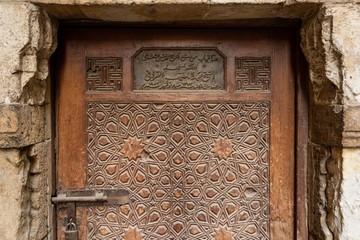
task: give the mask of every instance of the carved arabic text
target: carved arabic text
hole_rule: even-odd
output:
[[[207,50],[193,49],[189,50],[175,49],[160,50],[162,49],[148,50],[144,49],[134,59],[134,66],[135,90],[178,90],[182,89],[193,90],[201,90],[224,89],[224,60],[220,54],[215,50]]]

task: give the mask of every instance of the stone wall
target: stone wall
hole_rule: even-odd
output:
[[[95,2],[80,0],[34,0],[30,1],[12,0],[1,0],[0,5],[0,164],[0,235],[2,239],[44,239],[51,238],[52,222],[50,198],[53,179],[52,172],[54,150],[52,122],[51,86],[49,76],[49,60],[56,47],[57,19],[88,19],[100,21],[151,22],[226,20],[233,20],[255,18],[300,18],[304,21],[301,32],[302,40],[301,46],[309,65],[311,91],[310,98],[310,136],[308,148],[308,213],[309,239],[316,240],[331,239],[351,240],[360,239],[360,234],[356,227],[360,224],[360,71],[359,66],[360,60],[360,1],[350,0],[157,0],[104,0]]]
[[[359,151],[360,143],[360,113],[359,109],[360,85],[360,78],[359,69],[356,65],[360,63],[359,45],[360,23],[360,6],[352,4],[328,4],[321,7],[316,13],[304,20],[301,33],[302,37],[302,49],[309,63],[312,96],[310,110],[310,132],[308,177],[309,201],[309,225],[310,239],[360,239],[360,233],[354,229],[356,225],[360,223],[359,210],[359,197],[360,191],[359,182],[360,174],[358,166],[360,159]]]
[[[49,202],[49,183],[52,179],[51,170],[52,153],[51,107],[50,102],[49,59],[56,47],[56,20],[50,18],[47,12],[32,4],[11,2],[0,2],[0,108],[0,227],[0,239],[30,239],[37,240],[46,238],[50,230],[49,216],[52,212]]]

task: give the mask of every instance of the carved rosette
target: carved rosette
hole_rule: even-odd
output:
[[[122,206],[89,207],[87,220],[88,228],[87,239],[172,239],[176,240],[189,239],[246,239],[251,240],[260,239],[269,240],[269,160],[270,106],[269,102],[227,102],[219,103],[203,102],[187,103],[141,102],[123,103],[105,102],[88,104],[88,123],[87,132],[88,168],[87,188],[122,188],[129,191],[132,201]]]
[[[233,150],[232,146],[230,141],[225,139],[218,139],[215,143],[213,150],[212,150],[219,159],[225,159],[228,157],[229,157]]]
[[[130,160],[134,159],[133,160],[137,159],[137,157],[139,157],[143,149],[143,145],[142,145],[140,140],[137,140],[133,138],[131,138],[126,141],[125,141],[124,145],[122,149],[122,153],[125,155],[123,156],[129,159]]]

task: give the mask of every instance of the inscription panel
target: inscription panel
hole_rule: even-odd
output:
[[[270,91],[271,69],[271,64],[270,57],[240,57],[235,59],[236,65],[236,75],[237,91]]]
[[[174,49],[141,49],[133,58],[134,90],[223,90],[225,86],[225,58],[217,49],[199,49],[195,48],[189,49],[176,48]]]
[[[270,103],[263,101],[258,102],[190,103],[126,103],[94,102],[87,104],[87,150],[88,154],[87,175],[87,188],[124,188],[130,192],[130,204],[123,206],[90,207],[88,211],[88,239],[223,239],[245,239],[249,240],[270,239],[269,230],[269,163]]]
[[[86,87],[87,91],[113,92],[121,91],[122,81],[122,75],[123,71],[122,66],[122,58],[112,58],[109,57],[105,58],[86,58]]]

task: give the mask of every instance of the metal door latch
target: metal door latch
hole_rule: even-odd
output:
[[[96,204],[97,203],[102,203],[106,205],[111,205],[116,204],[120,205],[129,203],[129,191],[122,189],[92,189],[90,190],[80,190],[62,191],[58,192],[57,196],[52,198],[52,203],[62,203],[73,202],[82,203],[88,205],[92,203]]]
[[[64,205],[67,209],[67,219],[65,227],[65,240],[78,240],[78,233],[76,223],[76,207],[79,206],[102,205],[123,205],[129,203],[129,191],[122,189],[87,189],[85,190],[81,190],[59,191],[56,197],[52,197],[52,202],[58,205]]]

